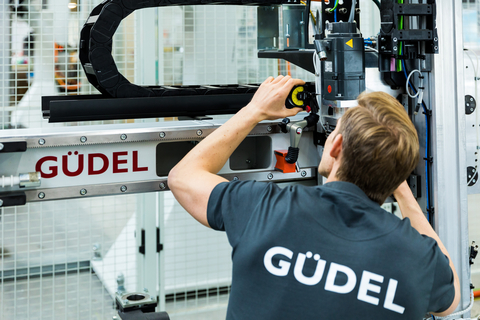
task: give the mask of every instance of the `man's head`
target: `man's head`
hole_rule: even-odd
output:
[[[320,174],[329,177],[329,180],[339,180],[353,183],[362,189],[370,199],[380,204],[409,176],[419,162],[419,148],[418,137],[414,126],[403,107],[398,101],[388,94],[381,92],[372,93],[362,93],[357,99],[359,106],[348,110],[342,117],[334,130],[327,140],[319,169]]]

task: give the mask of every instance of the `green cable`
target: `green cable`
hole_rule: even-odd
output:
[[[335,11],[338,5],[338,0],[336,0],[335,4],[333,8],[328,11],[332,12]]]
[[[399,20],[399,30],[402,30],[403,28],[404,16],[402,15]],[[402,70],[402,68],[401,59],[398,59],[397,62],[397,72],[403,71]],[[399,42],[399,47],[400,45],[399,51],[399,55],[402,55],[402,42]],[[398,0],[398,3],[403,4],[404,2],[404,0]]]

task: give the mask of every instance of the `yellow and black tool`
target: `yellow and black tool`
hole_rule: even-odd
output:
[[[299,107],[309,112],[310,112],[311,109],[309,103],[310,105],[310,98],[311,94],[307,91],[304,85],[297,85],[299,86],[294,86],[288,96],[285,103],[285,106],[290,109],[292,108]]]

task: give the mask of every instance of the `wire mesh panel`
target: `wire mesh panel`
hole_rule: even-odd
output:
[[[137,211],[138,195],[119,196],[45,202],[0,209],[0,319],[110,319],[114,314],[113,295],[123,285],[127,291],[142,290],[138,286],[139,271],[135,262],[138,255],[135,234],[138,215],[143,213]],[[114,37],[112,53],[120,72],[131,82],[144,85],[180,85],[261,83],[270,75],[287,74],[307,80],[314,79],[307,72],[284,61],[257,58],[257,7],[231,6],[186,6],[154,8],[137,11],[122,21]],[[101,1],[87,0],[13,0],[0,3],[0,121],[2,130],[21,128],[48,128],[54,126],[41,117],[41,97],[49,95],[73,95],[99,93],[88,82],[78,60],[79,33],[91,11]],[[161,205],[165,241],[163,273],[166,307],[174,319],[183,319],[193,312],[202,313],[210,319],[217,317],[224,318],[231,278],[230,248],[224,234],[202,227],[177,205],[170,193],[164,193]],[[105,124],[106,131],[110,123],[176,120],[172,119],[126,120],[78,122],[54,125],[66,127]],[[0,175],[9,175],[9,168],[2,166],[0,157]],[[141,20],[144,15],[154,20]]]

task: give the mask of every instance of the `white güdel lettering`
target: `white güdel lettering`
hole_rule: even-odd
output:
[[[327,261],[320,259],[320,255],[309,251],[305,254],[299,252],[294,266],[293,277],[300,283],[310,286],[317,285],[321,280],[325,271]],[[351,268],[331,261],[326,278],[324,290],[340,294],[347,294],[351,292],[355,289],[357,282],[357,276]],[[264,265],[267,271],[275,276],[284,277],[288,275],[292,264],[293,251],[280,246],[276,246],[269,249],[264,256]],[[381,293],[381,286],[373,283],[371,281],[383,283],[384,279],[382,275],[377,274],[364,270],[361,277],[357,295],[358,300],[377,306],[379,305],[380,298],[371,295],[369,292],[379,294]],[[389,279],[388,285],[383,306],[384,308],[397,313],[403,314],[406,308],[394,303],[398,281],[394,279]],[[303,271],[306,260],[312,258],[317,262],[314,274],[310,277],[304,276]],[[343,273],[347,277],[347,282],[342,285],[334,284],[339,273]],[[289,260],[279,259],[278,266],[273,265],[273,260],[277,254]]]

